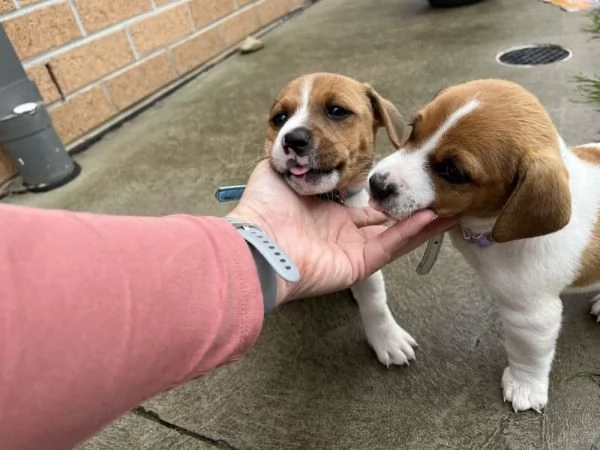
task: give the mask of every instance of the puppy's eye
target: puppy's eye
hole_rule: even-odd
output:
[[[352,112],[338,105],[331,105],[327,107],[325,111],[328,117],[335,120],[342,120],[346,118],[352,114]]]
[[[441,177],[448,182],[454,184],[462,184],[471,182],[472,180],[468,173],[463,169],[459,167],[453,159],[446,159],[442,161],[433,164],[433,170]]]
[[[276,127],[278,128],[284,125],[288,118],[287,114],[284,112],[280,112],[271,117],[271,123]]]

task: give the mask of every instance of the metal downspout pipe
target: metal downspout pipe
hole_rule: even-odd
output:
[[[0,142],[9,155],[22,178],[24,187],[29,191],[36,192],[47,191],[66,184],[79,174],[80,168],[72,159],[66,150],[53,126],[38,89],[34,82],[28,79],[25,71],[1,24],[0,25]]]

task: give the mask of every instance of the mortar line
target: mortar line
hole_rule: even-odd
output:
[[[188,2],[185,3],[186,10],[186,14],[191,25],[193,31],[197,31],[201,29],[203,28],[201,26],[200,28],[196,26],[195,21],[192,16],[190,4],[189,0]]]
[[[176,47],[218,27],[225,20],[219,20],[205,27],[196,30],[178,40],[145,54],[140,54],[130,33],[126,27],[124,31],[134,55],[134,60],[127,64],[107,74],[101,78],[92,81],[76,89],[65,94],[63,101],[68,99],[88,90],[92,87],[103,81],[108,81],[125,72],[136,67],[161,54],[165,51],[171,62],[172,60],[171,50]],[[250,36],[261,36],[269,32],[282,22],[287,20],[302,8],[297,8],[290,11],[264,27],[249,35]],[[227,47],[224,38],[220,32],[218,34],[222,44],[226,46],[221,54],[216,56],[224,55],[235,50],[237,44]],[[24,64],[25,70],[35,66],[34,62],[30,61]],[[103,38],[109,34],[109,33],[105,30],[101,32]],[[93,36],[89,36],[85,39],[94,38],[101,38],[97,35]],[[209,60],[202,66],[210,62]],[[230,17],[226,15],[225,19]],[[176,69],[176,73],[179,74]]]
[[[48,7],[64,3],[65,0],[48,0],[28,5],[19,5],[18,9],[4,14],[0,20],[0,22],[4,22],[11,19],[22,16],[34,11]]]
[[[102,81],[99,83],[105,94],[111,105],[114,109],[114,110],[118,115],[119,109],[114,100],[111,92],[107,85],[104,81]]]
[[[140,60],[140,53],[139,53],[132,36],[130,29],[127,27],[123,30],[125,30],[125,34],[128,40],[134,56],[135,61]]]
[[[81,33],[84,37],[88,35],[88,34],[82,20],[76,7],[72,0],[67,0],[67,4],[69,5],[78,27]]]
[[[21,63],[27,68],[39,64],[79,47],[116,32],[121,31],[132,25],[175,8],[188,1],[186,0],[179,0],[171,4],[167,4],[155,10],[152,9],[139,15],[133,16],[120,22],[108,26],[69,42],[55,47],[41,54],[27,58]],[[48,0],[53,3],[62,0]]]
[[[233,46],[198,67],[175,79],[154,93],[118,113],[99,126],[85,133],[65,146],[71,154],[79,154],[101,139],[108,133],[142,113],[151,107],[157,102],[168,96],[194,79],[205,74],[216,66],[239,52],[237,46]],[[267,34],[305,9],[301,6],[292,10],[278,19],[251,35],[259,38]],[[67,100],[72,96],[92,88],[97,82],[67,95]],[[60,105],[60,101],[48,106],[49,110]],[[99,82],[106,82],[105,78]]]

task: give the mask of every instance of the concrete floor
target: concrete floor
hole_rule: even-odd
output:
[[[151,400],[143,408],[159,416],[128,415],[84,445],[84,450],[153,448],[322,449],[480,449],[600,449],[600,386],[585,378],[569,379],[579,371],[600,370],[600,328],[589,314],[586,297],[565,297],[565,319],[552,375],[550,404],[543,416],[532,412],[516,414],[501,400],[500,377],[506,362],[497,314],[481,284],[460,256],[447,243],[434,270],[425,278],[414,274],[420,250],[385,269],[391,306],[399,321],[420,343],[416,362],[405,368],[382,368],[365,341],[356,307],[347,292],[288,305],[269,317],[259,343],[244,360]],[[266,113],[277,90],[298,74],[324,70],[344,73],[370,83],[408,114],[429,99],[443,86],[479,77],[502,77],[522,83],[542,99],[566,139],[573,144],[598,139],[600,117],[591,105],[578,103],[572,75],[598,71],[600,46],[580,30],[587,22],[583,15],[569,14],[536,0],[490,0],[474,6],[443,11],[431,11],[424,0],[322,0],[301,15],[265,36],[266,49],[251,55],[234,57],[110,135],[78,158],[84,173],[71,184],[53,192],[9,199],[23,204],[118,214],[162,215],[170,213],[225,214],[230,206],[215,204],[212,193],[218,185],[244,182],[254,160],[261,155]],[[567,46],[575,52],[570,61],[545,67],[519,68],[497,65],[495,55],[501,50],[524,43],[548,41]],[[391,150],[382,137],[380,155]],[[175,426],[167,428],[157,417]]]

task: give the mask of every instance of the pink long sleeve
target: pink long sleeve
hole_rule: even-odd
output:
[[[259,336],[262,323],[263,310],[260,287],[252,257],[245,243],[232,226],[221,219],[172,216],[161,218],[117,217],[31,209],[0,204],[0,447],[4,449],[64,449],[71,448],[120,415],[149,397],[244,355]]]

